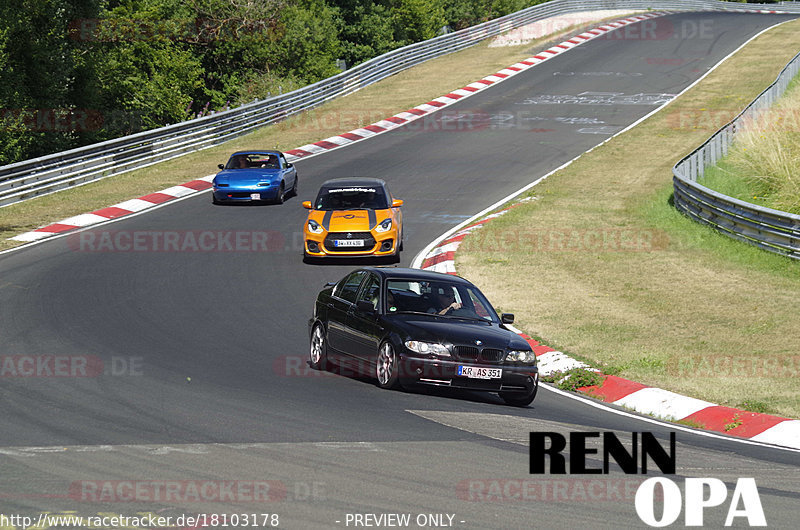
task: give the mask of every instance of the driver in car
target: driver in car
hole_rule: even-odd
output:
[[[452,287],[439,286],[432,289],[435,294],[435,301],[438,305],[438,307],[432,307],[427,310],[428,313],[443,315],[446,315],[452,311],[460,310],[463,305],[455,300],[455,294]]]

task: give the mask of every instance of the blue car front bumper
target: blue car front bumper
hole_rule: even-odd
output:
[[[236,186],[214,187],[212,191],[216,200],[221,202],[234,201],[248,202],[253,201],[269,201],[277,199],[280,188],[279,184],[265,186]]]

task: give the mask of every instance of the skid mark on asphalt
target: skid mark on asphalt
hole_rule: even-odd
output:
[[[247,452],[249,450],[271,450],[284,444],[280,442],[274,443],[225,443],[172,445],[168,446],[154,445],[108,445],[86,446],[7,447],[0,447],[0,455],[15,457],[33,457],[46,454],[93,453],[137,453],[146,455],[167,456],[171,454],[206,455],[213,453],[216,449],[222,449]],[[305,444],[320,449],[341,452],[380,452],[385,450],[376,443],[363,441],[349,441],[347,442],[309,442]]]
[[[650,94],[641,93],[635,94],[591,92],[584,92],[577,95],[538,95],[526,99],[516,104],[523,105],[567,105],[571,104],[580,105],[602,105],[606,106],[617,105],[643,105],[650,106],[663,105],[671,101],[677,94],[662,94],[664,93]]]
[[[327,449],[337,451],[343,451],[347,452],[360,451],[378,452],[385,451],[376,444],[372,442],[319,442],[314,445],[322,449]]]

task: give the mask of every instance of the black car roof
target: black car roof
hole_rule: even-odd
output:
[[[393,278],[407,280],[434,281],[445,281],[467,285],[473,285],[469,281],[459,276],[410,268],[388,267],[364,267],[363,269],[373,272],[384,278],[388,277]]]
[[[385,186],[385,181],[381,179],[368,177],[345,177],[341,178],[337,178],[328,180],[323,183],[321,187],[338,186]]]

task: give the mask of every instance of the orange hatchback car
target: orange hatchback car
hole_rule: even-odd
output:
[[[385,182],[379,178],[335,178],[323,183],[314,202],[304,201],[303,206],[310,210],[304,229],[304,255],[306,259],[333,257],[392,257],[398,260],[403,245],[401,200],[393,198]]]

